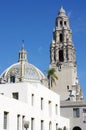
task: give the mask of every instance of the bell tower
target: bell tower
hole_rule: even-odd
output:
[[[59,10],[58,17],[56,19],[56,25],[55,29],[53,33],[53,39],[51,43],[50,50],[50,63],[53,65],[58,65],[60,62],[61,64],[68,63],[72,63],[73,66],[77,65],[76,64],[75,50],[72,40],[72,32],[69,25],[69,20],[67,16],[66,17],[66,13],[65,11],[61,6],[60,12]]]
[[[72,39],[72,30],[70,28],[69,23],[69,19],[66,13],[62,6],[58,13],[55,24],[55,28],[53,32],[53,37],[52,41],[50,45],[50,68],[54,68],[56,69],[57,77],[58,75],[58,80],[56,81],[56,85],[54,85],[51,89],[56,92],[60,94],[61,98],[61,100],[83,100],[82,91],[80,87],[77,75],[76,57],[76,53],[74,45]]]

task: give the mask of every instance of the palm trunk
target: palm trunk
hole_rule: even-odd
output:
[[[49,81],[48,85],[49,89],[51,88],[51,77],[50,75],[49,79],[48,83]]]

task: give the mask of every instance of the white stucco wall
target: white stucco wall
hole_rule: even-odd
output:
[[[8,112],[8,129],[6,130],[17,130],[17,115],[20,115],[21,119],[21,123],[22,121],[22,116],[26,116],[27,118],[28,112],[28,105],[25,103],[23,103],[14,99],[11,99],[2,95],[0,95],[0,130],[4,130],[3,127],[4,121],[3,123],[4,119],[4,112]],[[21,130],[22,130],[22,126],[20,124]]]
[[[29,129],[31,130],[31,118],[34,118],[34,130],[41,130],[41,119],[44,123],[43,129],[45,130],[49,130],[49,122],[51,122],[51,130],[55,129],[56,130],[56,124],[58,124],[58,127],[63,128],[65,125],[68,129],[69,127],[69,119],[63,118],[60,115],[60,99],[59,95],[50,90],[41,84],[36,82],[37,83],[29,83],[25,82],[27,83],[20,83],[10,84],[6,84],[0,85],[0,93],[4,93],[4,95],[0,95],[0,114],[1,130],[3,127],[3,112],[5,111],[9,113],[9,120],[8,124],[9,128],[8,130],[17,130],[17,115],[19,114],[22,121],[22,116],[26,116],[30,123],[30,125]],[[13,99],[12,97],[12,93],[14,92],[18,92],[19,94],[19,100]],[[43,98],[43,109],[41,109],[41,98]],[[33,105],[32,104],[32,94],[34,94],[34,98]],[[20,129],[18,130],[22,130],[22,123],[20,125]],[[57,114],[56,111],[56,104],[57,106]],[[52,105],[49,105],[49,101],[50,103]],[[16,125],[15,126],[15,127],[12,126]]]

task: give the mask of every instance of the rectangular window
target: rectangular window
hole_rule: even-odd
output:
[[[55,104],[55,113],[57,116],[58,112],[58,106],[59,105]]]
[[[34,130],[34,118],[31,118],[31,130]]]
[[[83,108],[83,113],[86,113],[86,108]]]
[[[86,123],[86,108],[83,108],[83,123]]]
[[[20,130],[20,115],[17,115],[17,130]]]
[[[25,116],[22,116],[22,130],[24,130],[24,120]]]
[[[73,108],[73,114],[74,118],[79,118],[80,116],[80,112],[79,108]]]
[[[41,98],[41,110],[43,110],[43,98]]]
[[[13,93],[12,94],[13,98],[15,99],[19,99],[19,93],[17,92]]]
[[[31,104],[33,107],[34,103],[34,94],[32,94],[31,97]]]
[[[3,128],[6,130],[7,130],[8,124],[8,112],[4,112],[4,123]]]
[[[51,103],[53,102],[49,101],[48,103],[49,107],[49,115],[51,116],[52,111],[52,107]]]
[[[50,120],[49,125],[49,130],[52,130],[52,122]]]
[[[41,130],[44,130],[44,122],[45,121],[41,120]]]
[[[56,123],[56,130],[58,129],[58,123]]]

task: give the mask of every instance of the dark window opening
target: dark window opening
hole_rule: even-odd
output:
[[[15,76],[10,76],[10,82],[15,83]]]
[[[59,53],[59,61],[62,62],[64,61],[63,50],[60,50]]]
[[[69,91],[69,86],[67,84],[67,88]]]
[[[63,40],[63,36],[64,35],[60,34],[60,42],[64,41]]]
[[[74,130],[81,130],[81,128],[77,126],[72,129]]]
[[[36,119],[32,118],[31,119],[31,130],[34,130],[34,120]]]
[[[41,110],[43,110],[43,98],[41,98]]]
[[[64,21],[64,25],[66,26],[66,21]]]
[[[3,127],[4,129],[7,130],[8,126],[8,112],[4,112],[4,119],[3,124],[4,122]]]
[[[79,118],[80,116],[80,112],[79,108],[73,108],[73,117],[75,118]]]
[[[12,94],[13,98],[15,99],[19,99],[19,93],[17,92],[13,93]]]
[[[60,21],[60,26],[62,26],[62,21]]]

